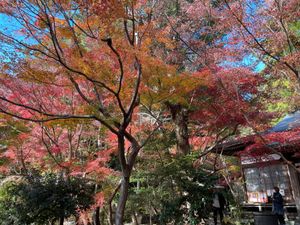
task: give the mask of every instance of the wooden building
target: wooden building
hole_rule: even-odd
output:
[[[296,220],[296,224],[300,224],[300,112],[296,112],[287,116],[275,126],[265,132],[221,144],[214,149],[216,153],[222,153],[224,155],[235,156],[239,157],[241,166],[242,174],[244,182],[244,187],[245,195],[243,205],[245,210],[252,211],[271,211],[272,205],[270,201],[273,191],[273,187],[278,186],[284,198],[286,213],[292,220]]]

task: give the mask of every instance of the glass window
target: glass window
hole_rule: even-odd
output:
[[[248,202],[257,203],[264,203],[268,202],[268,197],[273,195],[273,187],[276,186],[280,188],[280,191],[283,196],[285,201],[289,202],[293,200],[291,191],[287,166],[283,164],[273,164],[275,165],[270,165],[262,167],[248,168],[244,168],[244,173],[247,192]]]

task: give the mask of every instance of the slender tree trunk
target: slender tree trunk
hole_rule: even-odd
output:
[[[189,135],[188,130],[188,110],[184,108],[179,104],[174,105],[170,103],[166,103],[169,108],[172,116],[172,119],[175,125],[175,130],[177,145],[177,149],[178,153],[186,155],[190,153]]]
[[[122,180],[120,190],[120,194],[118,204],[116,209],[115,218],[115,225],[123,225],[123,221],[125,208],[127,199],[128,198],[129,184],[129,177],[125,177],[125,175]]]
[[[100,207],[96,207],[93,214],[93,225],[101,225],[100,220]]]
[[[109,225],[114,225],[113,220],[113,211],[112,202],[115,196],[119,190],[121,186],[121,182],[116,188],[113,193],[109,200],[108,199],[109,211]]]
[[[79,225],[79,215],[76,215],[75,218],[75,225]]]
[[[134,225],[139,225],[138,216],[136,212],[134,212],[133,215],[133,221]]]
[[[61,215],[59,222],[59,225],[63,225],[64,223],[64,215]]]

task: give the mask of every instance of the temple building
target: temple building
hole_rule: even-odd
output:
[[[291,219],[297,221],[300,225],[300,110],[287,116],[275,126],[264,132],[220,144],[215,147],[214,152],[229,156],[235,156],[239,158],[240,165],[243,178],[244,198],[243,206],[246,211],[258,212],[265,211],[271,211],[272,206],[271,197],[275,186],[279,187],[284,199],[284,203],[287,216]]]

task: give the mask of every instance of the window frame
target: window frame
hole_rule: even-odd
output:
[[[282,172],[285,174],[282,174],[286,177],[282,179],[286,180],[284,182],[284,184],[288,187],[284,190],[288,190],[287,195],[283,196],[286,203],[290,203],[294,202],[293,190],[292,190],[290,177],[290,173],[288,165],[279,160],[280,161],[276,160],[273,161],[263,162],[244,165],[242,167],[242,171],[244,182],[245,194],[246,202],[251,204],[264,203],[269,203],[268,200],[268,195],[266,185],[269,182],[261,182],[262,178],[262,173],[266,168],[270,168],[270,170],[272,166],[281,166],[282,168]],[[262,191],[256,191],[258,192],[250,191],[248,190],[247,181],[249,178],[247,175],[245,170],[250,169],[252,169],[250,168],[257,169],[259,172],[258,176],[259,182],[258,186],[263,186],[263,187]],[[258,197],[260,194],[260,197],[261,201],[250,201],[249,197],[250,193],[253,193],[253,196],[256,192]],[[277,186],[276,181],[272,180],[273,176],[269,176],[269,178],[274,186]]]

